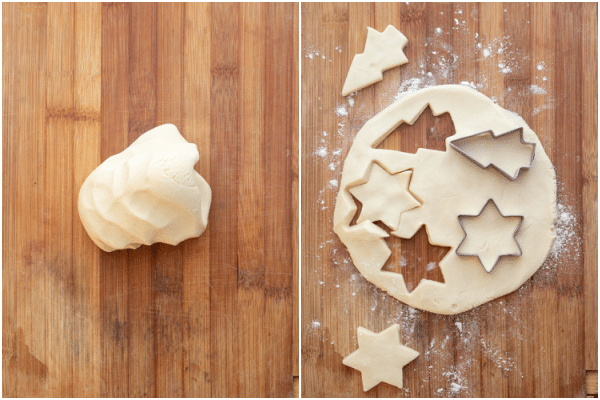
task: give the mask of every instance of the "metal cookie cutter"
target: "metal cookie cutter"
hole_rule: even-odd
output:
[[[536,143],[525,142],[523,135],[523,127],[519,128],[496,135],[490,130],[485,131],[450,141],[450,147],[483,169],[490,167],[490,166],[499,172],[511,181],[517,178],[521,170],[529,169],[534,166],[535,157]],[[520,133],[520,142],[524,145],[531,145],[532,147],[531,156],[529,165],[523,166],[516,170],[515,175],[511,175],[496,165],[492,162],[488,163],[488,165],[483,164],[473,157],[468,154],[459,147],[460,143],[466,141],[471,140],[475,137],[490,134],[493,139],[497,139],[504,136],[514,135],[512,134]]]
[[[459,223],[465,235],[456,249],[455,253],[460,256],[476,256],[483,267],[490,274],[499,261],[501,257],[506,256],[522,256],[522,250],[517,240],[516,241],[516,236],[520,230],[524,217],[519,215],[507,216],[503,215],[496,204],[493,199],[489,199],[481,210],[479,214],[475,215],[459,215],[458,217]],[[471,254],[459,252],[461,247],[465,241],[467,237],[467,233],[463,223],[463,219],[468,217],[471,218],[480,216],[490,203],[494,206],[499,215],[505,218],[512,218],[516,217],[521,218],[512,236],[515,243],[517,244],[518,252],[514,253],[504,254],[499,254],[491,268],[488,269],[483,262],[479,254]]]

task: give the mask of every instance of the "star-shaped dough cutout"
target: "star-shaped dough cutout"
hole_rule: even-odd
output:
[[[362,204],[362,211],[356,223],[359,224],[365,220],[376,221],[381,221],[392,230],[397,230],[399,226],[401,214],[420,206],[422,204],[409,192],[408,188],[412,174],[410,170],[394,174],[390,174],[375,162],[372,166],[369,178],[367,183],[356,186],[349,189],[350,193],[358,199]]]
[[[523,220],[523,216],[504,216],[500,211],[494,201],[490,199],[478,215],[459,215],[458,219],[465,234],[465,236],[455,251],[457,255],[466,256],[477,256],[486,271],[490,273],[502,256],[522,256],[522,251],[516,240],[516,236]]]
[[[377,334],[362,327],[357,328],[359,349],[350,354],[343,360],[343,364],[358,370],[362,373],[363,388],[365,392],[369,390],[381,382],[385,382],[392,385],[403,388],[403,376],[402,371],[403,367],[419,356],[418,352],[400,344],[399,333],[400,326],[395,324],[385,330]]]

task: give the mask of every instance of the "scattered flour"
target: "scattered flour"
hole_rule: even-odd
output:
[[[348,116],[348,111],[344,105],[340,105],[342,106],[338,106],[335,111],[336,115],[341,116]]]
[[[403,97],[410,94],[415,92],[422,87],[423,80],[419,78],[411,78],[404,81],[399,88],[397,93],[394,97],[394,101],[397,101]]]
[[[555,108],[556,101],[554,100],[556,99],[549,99],[547,102],[539,107],[536,107],[532,113],[532,115],[536,115],[547,109],[551,109]]]
[[[559,203],[557,206],[557,220],[555,224],[555,230],[556,236],[552,247],[549,256],[550,259],[560,260],[568,252],[573,251],[573,253],[569,256],[576,260],[580,258],[580,250],[582,243],[581,237],[578,235],[580,224],[575,215],[572,207]]]
[[[454,382],[451,383],[450,391],[454,393],[459,393],[461,389],[462,390],[467,388]]]
[[[532,94],[541,95],[547,94],[546,90],[534,84],[533,84],[530,86],[530,90]]]
[[[327,148],[323,147],[319,147],[315,153],[317,155],[320,157],[324,158],[325,157],[328,155],[328,151]]]
[[[463,81],[459,84],[464,85],[470,87],[475,90],[477,90],[477,86],[474,83],[466,81]]]

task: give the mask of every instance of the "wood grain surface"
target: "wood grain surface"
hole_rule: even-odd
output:
[[[308,397],[442,397],[446,396],[503,397],[553,397],[586,396],[586,370],[597,370],[597,189],[597,14],[597,4],[499,3],[474,4],[420,3],[401,3],[303,3],[301,8],[302,116],[302,259],[302,395]],[[558,244],[540,270],[517,291],[457,316],[442,316],[410,308],[367,282],[353,265],[348,252],[333,232],[332,219],[343,162],[355,136],[364,123],[392,102],[397,95],[426,86],[463,82],[473,86],[503,107],[522,116],[539,137],[556,170],[559,203]],[[378,333],[395,322],[401,325],[401,341],[422,355],[404,369],[404,389],[382,383],[364,394],[360,372],[342,365],[342,359],[357,348],[356,330],[360,325]],[[363,52],[368,26],[381,31],[391,23],[409,39],[405,50],[409,63],[383,73],[383,80],[358,92],[349,102],[340,93],[353,56]],[[420,146],[444,151],[444,138],[451,134],[452,127],[445,118],[425,114],[411,127],[401,127],[388,138],[387,148],[413,152]],[[423,244],[423,236],[395,243],[408,260],[415,260],[411,272],[422,278],[428,277],[426,265],[437,258],[439,250]],[[587,373],[589,381],[598,373]]]
[[[298,225],[298,4],[213,4],[141,3],[117,4],[3,3],[3,11],[3,371],[3,396],[133,397],[292,396],[294,375],[298,375],[297,298],[298,247],[294,242]],[[123,150],[146,130],[165,123],[174,123],[189,142],[197,144],[201,155],[196,169],[209,183],[213,192],[208,228],[203,235],[174,246],[159,244],[109,253],[101,252],[86,234],[76,210],[78,191],[86,177],[106,158]]]

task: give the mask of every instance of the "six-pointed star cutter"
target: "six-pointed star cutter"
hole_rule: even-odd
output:
[[[481,210],[478,215],[459,215],[458,218],[459,223],[465,235],[457,247],[455,253],[460,256],[476,256],[483,267],[485,265],[478,254],[473,254],[458,252],[461,246],[467,237],[467,233],[464,226],[463,221],[464,217],[475,217],[481,215],[490,202],[496,209],[500,215],[504,218],[513,218],[517,217],[520,218],[519,222],[512,236],[516,244],[518,249],[518,253],[506,254],[500,254],[489,271],[484,267],[484,270],[489,273],[491,273],[498,263],[502,257],[509,256],[516,256],[518,257],[522,255],[522,250],[516,238],[521,226],[525,216],[515,215],[506,216],[501,212],[496,204],[493,199],[489,199],[485,204]]]

